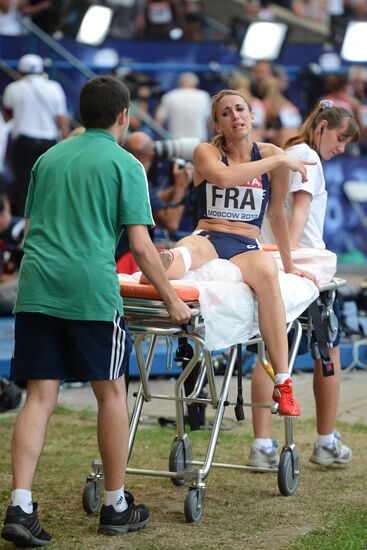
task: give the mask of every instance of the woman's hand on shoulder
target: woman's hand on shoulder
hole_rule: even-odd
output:
[[[279,167],[283,167],[287,168],[292,171],[300,173],[302,178],[303,183],[308,180],[307,175],[307,165],[314,165],[317,163],[313,161],[307,161],[299,160],[286,154],[284,150],[272,144],[268,143],[258,143],[258,145],[262,158],[273,156],[277,156],[279,163]]]
[[[284,163],[287,167],[289,169],[294,172],[299,172],[301,176],[302,180],[302,184],[308,181],[307,170],[307,165],[314,165],[317,163],[313,161],[309,161],[299,160],[286,154],[284,154]]]

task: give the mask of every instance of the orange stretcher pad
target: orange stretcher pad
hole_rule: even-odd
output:
[[[161,298],[153,285],[147,284],[140,284],[134,281],[128,281],[120,280],[120,293],[123,298],[148,299],[153,300],[161,300]],[[199,290],[195,287],[173,283],[172,285],[179,298],[186,302],[193,302],[198,300],[199,296]]]
[[[147,284],[140,284],[135,281],[130,281],[120,280],[120,293],[122,297],[129,298],[140,299],[161,300],[161,298],[153,285]],[[177,295],[185,302],[190,302],[197,301],[199,297],[199,292],[197,288],[192,286],[182,285],[178,283],[171,283]],[[262,245],[264,251],[273,252],[278,250],[276,245],[268,245]],[[291,250],[296,250],[296,247],[292,247]]]

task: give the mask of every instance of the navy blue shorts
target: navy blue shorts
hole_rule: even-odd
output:
[[[38,313],[21,312],[16,314],[15,325],[15,345],[14,354],[11,362],[10,379],[16,381],[24,381],[32,379],[68,379],[82,381],[109,380],[115,379],[123,375],[128,369],[128,362],[132,347],[132,341],[129,333],[124,324],[124,320],[116,313],[114,321],[69,320]]]
[[[201,231],[194,234],[205,237],[209,240],[214,247],[217,253],[219,258],[228,260],[233,257],[246,252],[258,250],[262,250],[259,241],[256,239],[249,238],[238,235],[218,232],[199,230]]]

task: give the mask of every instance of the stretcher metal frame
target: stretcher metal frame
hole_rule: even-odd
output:
[[[278,486],[281,494],[286,496],[295,494],[300,478],[300,461],[293,435],[293,417],[284,417],[285,440],[280,455],[279,468],[258,468],[241,464],[217,463],[213,461],[225,409],[229,405],[239,406],[239,402],[233,403],[228,401],[229,386],[236,366],[242,371],[241,345],[257,344],[260,358],[266,370],[269,368],[266,362],[264,344],[260,335],[242,344],[232,345],[229,349],[227,363],[219,392],[217,391],[212,355],[205,345],[203,337],[204,324],[198,301],[186,302],[193,314],[188,326],[173,325],[163,302],[158,300],[124,297],[124,316],[126,325],[134,337],[137,360],[140,376],[140,381],[130,419],[130,428],[128,454],[130,459],[144,403],[149,402],[154,399],[171,401],[175,403],[177,431],[172,444],[168,462],[169,470],[152,470],[127,467],[127,474],[165,477],[170,479],[176,487],[190,482],[184,505],[184,514],[188,522],[198,522],[203,516],[206,491],[205,480],[212,467],[217,467],[249,471],[276,473],[278,477]],[[174,383],[174,392],[170,395],[153,394],[150,388],[149,379],[157,341],[160,336],[166,337],[168,343],[176,338],[187,338],[193,346],[193,356],[188,358],[184,368]],[[184,405],[193,403],[211,405],[215,412],[211,433],[205,457],[202,461],[193,460],[189,437],[185,430]],[[100,506],[103,489],[103,468],[100,460],[94,460],[83,491],[83,508],[88,513],[95,513]],[[316,301],[327,333],[328,323],[333,325],[329,332],[333,338],[335,330],[335,319],[331,317],[332,306],[337,288],[345,284],[344,280],[334,279],[331,283],[322,286]],[[313,321],[308,309],[302,321],[296,320],[287,326],[287,330],[294,329],[289,355],[288,371],[292,374],[303,330],[310,334],[313,330]],[[200,368],[194,389],[189,395],[185,395],[184,382],[199,362]],[[278,404],[241,402],[240,406],[269,408],[275,415]],[[205,382],[208,387],[208,397],[198,397]],[[149,340],[147,351],[143,353],[143,343]],[[313,348],[313,356],[317,358],[317,349]]]

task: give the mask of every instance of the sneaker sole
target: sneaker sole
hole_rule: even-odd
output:
[[[125,534],[129,532],[137,531],[144,528],[149,523],[151,518],[147,518],[147,519],[136,524],[114,525],[100,525],[98,529],[98,534],[102,534],[111,536]]]
[[[313,463],[323,466],[330,466],[334,464],[346,464],[348,463],[352,460],[352,456],[346,459],[338,458],[330,458],[330,459],[312,456],[309,459],[310,462]]]
[[[7,524],[3,529],[1,533],[1,537],[6,540],[14,543],[16,546],[24,548],[32,546],[45,546],[49,545],[53,541],[46,541],[33,536],[28,529],[18,524]]]

